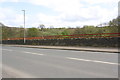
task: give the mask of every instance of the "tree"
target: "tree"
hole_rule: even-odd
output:
[[[45,26],[44,24],[40,24],[38,28],[42,31],[44,30]]]
[[[109,25],[110,27],[117,26],[118,26],[118,23],[120,19],[118,16],[117,18],[112,20],[113,21],[109,21]]]

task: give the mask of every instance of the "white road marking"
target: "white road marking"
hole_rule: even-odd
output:
[[[81,51],[79,52],[84,52],[84,54],[100,54],[111,55],[115,55],[119,53],[115,53],[103,52],[95,52],[85,51]]]
[[[75,58],[69,57],[65,57],[68,59],[74,60],[85,61],[90,62],[101,63],[114,65],[120,65],[117,63],[108,62],[102,61],[93,60],[83,59]]]
[[[28,52],[23,52],[26,53],[30,54],[41,55],[45,55],[43,54],[38,53]]]
[[[1,49],[4,50],[8,51],[12,51],[14,50],[6,49]]]

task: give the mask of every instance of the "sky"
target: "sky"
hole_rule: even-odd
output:
[[[92,25],[96,26],[102,23],[104,23],[108,22],[113,19],[117,17],[118,15],[118,4],[119,0],[0,0],[0,22],[4,24],[5,25],[13,27],[18,27],[23,26],[24,19],[23,15],[23,11],[21,10],[25,10],[26,14],[26,27],[37,27],[41,24],[43,24],[47,27],[57,27],[55,28],[64,27],[77,27],[77,26],[81,27],[85,25]]]

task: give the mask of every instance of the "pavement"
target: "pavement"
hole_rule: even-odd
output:
[[[2,46],[2,54],[3,72],[3,78],[118,78],[118,55],[119,55],[118,53],[100,52],[84,51],[66,50],[53,49],[33,48],[31,48],[35,46],[30,47],[26,47],[8,46]]]
[[[119,53],[120,52],[119,48],[114,48],[110,47],[112,48],[100,47],[78,47],[64,46],[43,46],[29,45],[6,45],[9,46],[22,47],[36,48],[40,48],[49,49],[55,49],[68,50],[72,50],[83,51],[87,51],[100,52],[104,52],[115,53]]]

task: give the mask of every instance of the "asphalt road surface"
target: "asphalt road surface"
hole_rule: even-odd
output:
[[[2,49],[2,55],[3,69],[2,77],[5,78],[118,78],[118,54],[116,53],[98,52],[80,51],[65,50],[47,49],[28,48],[18,47],[3,46]]]

